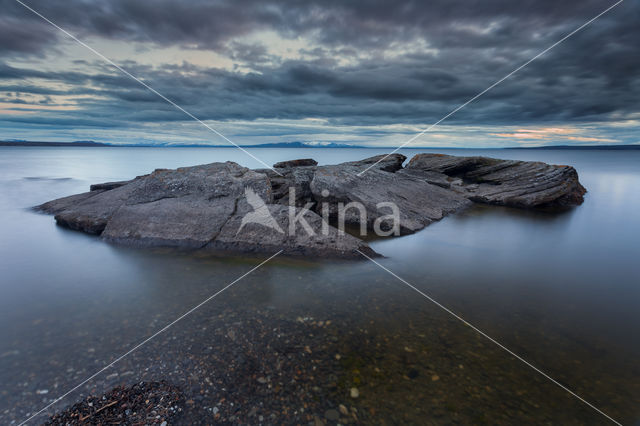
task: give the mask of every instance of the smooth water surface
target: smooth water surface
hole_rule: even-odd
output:
[[[162,377],[181,385],[189,399],[182,422],[212,423],[221,412],[226,422],[253,423],[291,423],[325,421],[325,410],[344,404],[354,415],[343,421],[392,424],[530,424],[607,424],[606,418],[520,362],[373,263],[275,259],[46,411],[62,410],[88,392],[103,393],[115,385]],[[372,242],[373,248],[384,256],[382,264],[620,422],[634,425],[640,417],[640,151],[498,150],[436,150],[442,153],[542,161],[575,166],[588,193],[583,206],[558,214],[479,206],[447,218],[414,235]],[[128,179],[154,170],[229,160],[251,167],[263,166],[236,149],[162,148],[0,148],[0,423],[20,422],[266,258],[223,258],[161,250],[134,250],[106,244],[97,238],[57,227],[52,217],[31,212],[30,207],[55,198],[86,191],[91,183]],[[255,149],[251,152],[269,164],[282,160],[311,157],[324,164],[361,159],[384,152],[373,149]],[[284,367],[260,364],[275,353],[282,358]],[[252,381],[263,374],[270,380],[267,390]],[[359,388],[359,398],[350,398],[351,387]],[[285,366],[294,361],[300,365],[291,373]],[[255,408],[252,417],[244,417],[244,408]],[[428,150],[403,150],[407,156]]]

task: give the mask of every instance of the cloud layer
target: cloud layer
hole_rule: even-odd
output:
[[[515,2],[497,1],[296,1],[108,1],[69,0],[63,3],[31,0],[26,3],[54,22],[81,38],[202,120],[248,123],[244,136],[265,136],[272,128],[257,125],[265,120],[280,122],[281,132],[273,137],[295,134],[295,129],[309,128],[307,119],[319,120],[311,139],[340,128],[353,135],[378,135],[401,124],[405,130],[429,125],[606,8],[602,1],[560,2],[547,0]],[[614,127],[634,127],[639,112],[640,84],[640,3],[628,0],[446,121],[448,125],[486,127],[500,141],[510,134],[515,142],[524,139],[517,127],[558,128],[569,126],[575,131],[552,133],[541,142],[639,142]],[[175,132],[175,138],[208,138],[194,130],[183,114],[134,81],[103,62],[13,0],[0,0],[0,129],[5,137],[21,137],[37,129],[72,134],[71,129],[115,129],[134,140],[140,139],[139,131]],[[578,129],[598,127],[610,127],[611,135],[582,135]],[[244,133],[236,124],[233,132]]]

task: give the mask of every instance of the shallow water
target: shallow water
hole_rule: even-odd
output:
[[[351,412],[343,420],[364,422],[394,424],[516,423],[601,424],[608,420],[370,262],[302,261],[276,258],[48,410],[64,409],[88,392],[103,393],[118,384],[165,377],[182,387],[192,403],[186,405],[181,423],[222,421],[252,423],[297,423],[325,419],[325,412],[343,403]],[[588,193],[583,205],[560,215],[481,206],[447,218],[414,235],[372,242],[374,249],[388,257],[379,262],[625,425],[640,422],[640,262],[640,151],[437,150],[456,155],[480,155],[574,165]],[[0,278],[0,424],[23,420],[266,258],[219,258],[159,250],[134,250],[105,244],[97,238],[56,227],[52,217],[31,212],[28,207],[62,196],[85,191],[91,183],[125,179],[159,169],[229,160],[251,167],[262,166],[235,149],[75,148],[0,148]],[[323,164],[360,159],[383,152],[372,149],[253,149],[253,153],[268,163],[310,156]],[[359,398],[349,397],[350,387],[359,388]],[[254,380],[264,376],[270,382],[267,388]],[[405,150],[406,155],[427,151]]]

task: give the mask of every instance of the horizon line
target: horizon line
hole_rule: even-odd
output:
[[[59,141],[34,141],[10,139],[8,140],[0,140],[0,147],[14,146],[55,147],[86,147],[133,148],[137,147],[142,148],[235,148],[235,146],[188,143],[169,144],[139,143],[114,143],[85,140],[65,142]],[[568,145],[564,144],[552,145],[521,146],[481,147],[437,146],[423,146],[399,147],[405,150],[428,149],[494,150],[505,149],[625,149],[640,148],[640,142],[635,143],[604,145]],[[378,146],[345,144],[332,142],[324,145],[305,142],[275,142],[271,143],[240,145],[247,148],[275,149],[280,148],[317,149],[398,149],[398,146]]]

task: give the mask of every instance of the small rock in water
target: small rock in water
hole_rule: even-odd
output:
[[[350,394],[351,398],[358,398],[359,396],[359,391],[356,387],[352,387],[350,390]]]
[[[340,416],[338,411],[334,409],[330,409],[325,412],[325,418],[327,418],[329,420],[335,421],[339,419]]]
[[[433,381],[437,381],[439,380],[439,376],[434,374],[434,376],[433,374],[431,378],[432,380]]]
[[[346,415],[350,414],[349,413],[349,412],[345,405],[341,404],[339,406],[339,410],[341,414]]]
[[[48,394],[48,389],[41,389],[43,390],[38,390],[37,389],[36,394],[41,395]]]
[[[263,377],[259,377],[257,380],[258,382],[262,384],[266,384],[267,383],[267,379]]]

